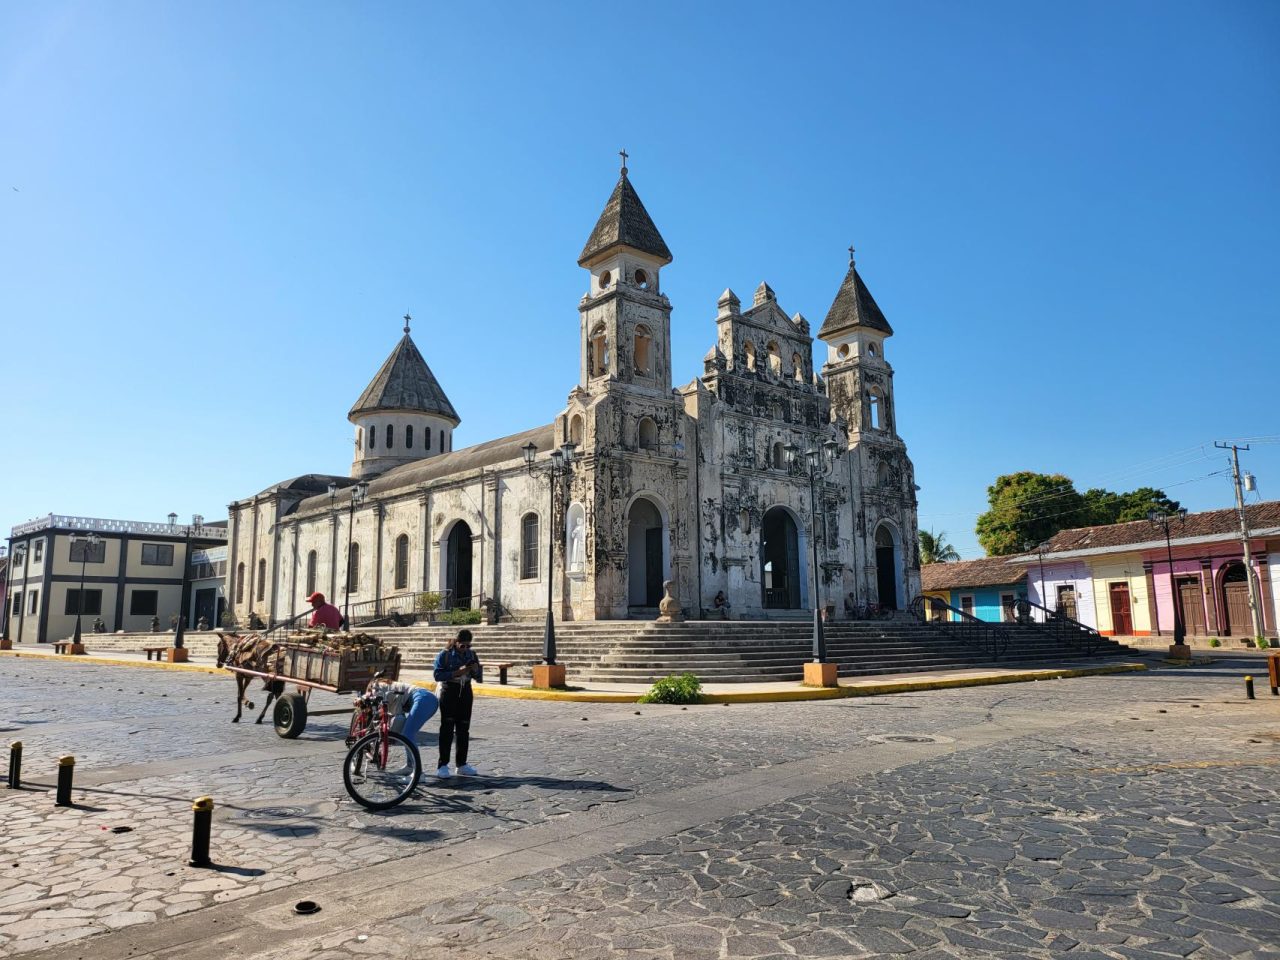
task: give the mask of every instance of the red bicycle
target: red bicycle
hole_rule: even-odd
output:
[[[345,789],[355,801],[370,809],[381,810],[396,806],[412,795],[422,777],[421,759],[416,744],[401,734],[391,730],[392,715],[384,697],[375,693],[365,693],[355,699],[351,726],[346,742],[349,747],[343,767]]]

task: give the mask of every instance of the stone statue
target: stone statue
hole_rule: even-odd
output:
[[[574,517],[574,519],[570,535],[569,571],[574,572],[582,572],[585,567],[585,524],[581,516]]]
[[[675,584],[673,580],[666,580],[663,584],[664,595],[659,604],[659,615],[656,622],[669,623],[684,622],[681,605],[674,593],[675,589]]]

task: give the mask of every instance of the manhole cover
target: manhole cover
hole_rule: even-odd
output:
[[[923,743],[942,744],[954,742],[953,738],[940,735],[914,734],[881,734],[867,737],[870,741],[880,743]]]
[[[249,819],[295,819],[309,816],[309,810],[305,807],[275,806],[244,810],[241,815]]]
[[[886,742],[922,743],[935,742],[933,738],[928,736],[900,735],[892,735],[885,738]]]

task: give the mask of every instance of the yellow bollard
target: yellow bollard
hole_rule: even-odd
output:
[[[1255,699],[1254,684],[1252,675],[1245,676],[1246,697],[1249,699]]]
[[[75,760],[72,755],[64,755],[58,759],[58,770],[55,802],[55,806],[69,807],[73,805],[71,797]]]
[[[204,868],[213,866],[209,854],[212,815],[214,807],[214,800],[206,795],[193,801],[193,828],[192,853],[189,862],[189,866]]]
[[[23,746],[22,741],[13,741],[10,745],[10,752],[7,787],[11,789],[21,789],[21,766]]]

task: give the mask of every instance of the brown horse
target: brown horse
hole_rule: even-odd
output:
[[[259,672],[269,672],[275,643],[255,634],[245,636],[220,634],[217,652],[217,665],[220,669],[227,664]],[[237,688],[237,711],[231,722],[239,723],[243,708],[254,709],[254,703],[246,698],[246,691],[254,677],[239,673],[233,673]],[[270,703],[284,692],[285,682],[278,680],[263,680],[263,686],[268,695],[262,710],[255,723],[261,724]]]

